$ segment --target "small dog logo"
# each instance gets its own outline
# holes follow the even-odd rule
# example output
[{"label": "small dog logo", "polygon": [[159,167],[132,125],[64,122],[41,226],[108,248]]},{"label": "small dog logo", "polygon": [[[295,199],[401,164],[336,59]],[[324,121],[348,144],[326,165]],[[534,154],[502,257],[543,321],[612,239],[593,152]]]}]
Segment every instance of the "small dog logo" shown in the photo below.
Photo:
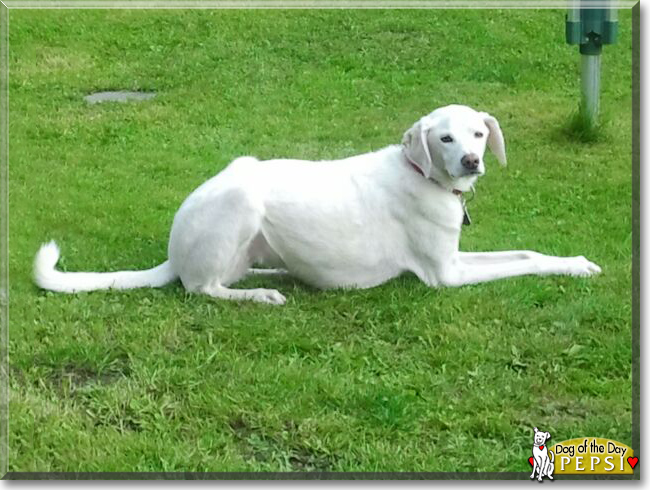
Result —
[{"label": "small dog logo", "polygon": [[531,463],[533,466],[533,470],[530,476],[531,479],[535,478],[536,470],[538,474],[537,480],[541,482],[543,476],[547,476],[551,480],[553,480],[554,464],[554,453],[547,448],[546,441],[551,438],[550,433],[539,431],[537,427],[534,427],[534,444],[532,450],[533,455]]}]

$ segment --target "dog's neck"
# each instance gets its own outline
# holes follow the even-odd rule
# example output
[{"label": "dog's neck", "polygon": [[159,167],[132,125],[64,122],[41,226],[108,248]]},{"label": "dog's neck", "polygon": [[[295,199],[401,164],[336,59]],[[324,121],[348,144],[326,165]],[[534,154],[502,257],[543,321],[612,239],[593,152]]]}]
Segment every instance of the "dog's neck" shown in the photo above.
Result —
[{"label": "dog's neck", "polygon": [[455,195],[461,197],[463,192],[458,189],[449,189],[443,185],[437,180],[431,177],[426,177],[423,171],[418,164],[417,164],[408,156],[406,152],[402,152],[407,161],[413,169],[423,177],[433,182],[442,188],[451,192]]}]

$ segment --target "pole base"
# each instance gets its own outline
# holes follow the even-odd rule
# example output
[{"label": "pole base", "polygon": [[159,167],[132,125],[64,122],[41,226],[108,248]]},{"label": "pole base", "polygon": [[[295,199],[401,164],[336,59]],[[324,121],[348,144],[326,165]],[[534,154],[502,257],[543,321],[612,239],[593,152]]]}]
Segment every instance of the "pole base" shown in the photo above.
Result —
[{"label": "pole base", "polygon": [[601,60],[601,55],[581,55],[581,88],[582,96],[580,108],[580,113],[583,120],[582,123],[586,126],[593,128],[597,126],[599,110],[600,84]]}]

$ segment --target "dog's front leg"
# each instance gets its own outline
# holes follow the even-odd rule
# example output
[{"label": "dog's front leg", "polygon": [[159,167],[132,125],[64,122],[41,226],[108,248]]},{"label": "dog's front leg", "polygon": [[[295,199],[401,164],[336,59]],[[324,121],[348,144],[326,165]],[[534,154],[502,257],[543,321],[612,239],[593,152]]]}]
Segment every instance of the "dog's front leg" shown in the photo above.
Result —
[{"label": "dog's front leg", "polygon": [[546,474],[546,468],[548,459],[541,455],[540,460],[540,464],[538,465],[539,469],[538,476],[538,481],[542,481],[542,477]]},{"label": "dog's front leg", "polygon": [[577,276],[589,276],[601,272],[600,267],[581,256],[577,257],[557,257],[544,255],[533,252],[522,251],[518,252],[475,253],[467,254],[459,251],[440,267],[439,281],[444,285],[451,286],[460,286],[525,275],[540,275],[561,274]]},{"label": "dog's front leg", "polygon": [[526,250],[515,250],[511,251],[477,252],[465,252],[457,251],[457,257],[466,264],[484,265],[511,262],[521,260],[535,260],[541,257],[547,257],[537,252]]},{"label": "dog's front leg", "polygon": [[539,470],[537,460],[534,456],[533,459],[533,470],[531,475],[530,476],[531,479],[534,479],[535,477],[536,470]]}]

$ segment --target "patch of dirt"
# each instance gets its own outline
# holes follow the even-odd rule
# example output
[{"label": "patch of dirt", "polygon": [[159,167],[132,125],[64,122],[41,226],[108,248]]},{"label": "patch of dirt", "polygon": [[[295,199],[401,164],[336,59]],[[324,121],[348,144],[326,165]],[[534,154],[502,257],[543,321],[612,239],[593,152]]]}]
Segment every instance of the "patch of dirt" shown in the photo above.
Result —
[{"label": "patch of dirt", "polygon": [[9,364],[8,376],[9,380],[18,385],[24,385],[26,382],[26,378],[25,374],[22,369],[12,364]]},{"label": "patch of dirt", "polygon": [[331,457],[318,451],[303,447],[298,449],[290,456],[289,461],[294,471],[317,471],[321,472],[328,471],[333,467],[333,462]]},{"label": "patch of dirt", "polygon": [[58,394],[62,396],[70,396],[80,389],[92,385],[109,385],[124,377],[130,375],[131,370],[127,363],[122,359],[118,359],[110,365],[107,369],[99,370],[91,366],[69,363],[57,368],[53,369],[47,378],[49,383]]},{"label": "patch of dirt", "polygon": [[250,429],[246,421],[242,417],[238,416],[238,417],[233,418],[228,421],[228,425],[235,434],[236,436],[240,437],[244,437],[251,433],[252,429]]},{"label": "patch of dirt", "polygon": [[321,472],[330,470],[334,465],[334,459],[331,455],[299,443],[301,437],[299,424],[292,420],[284,422],[281,432],[269,434],[239,415],[228,420],[228,425],[237,439],[244,455],[247,459],[267,463],[275,463],[288,462],[292,471],[306,472],[317,471]]}]

